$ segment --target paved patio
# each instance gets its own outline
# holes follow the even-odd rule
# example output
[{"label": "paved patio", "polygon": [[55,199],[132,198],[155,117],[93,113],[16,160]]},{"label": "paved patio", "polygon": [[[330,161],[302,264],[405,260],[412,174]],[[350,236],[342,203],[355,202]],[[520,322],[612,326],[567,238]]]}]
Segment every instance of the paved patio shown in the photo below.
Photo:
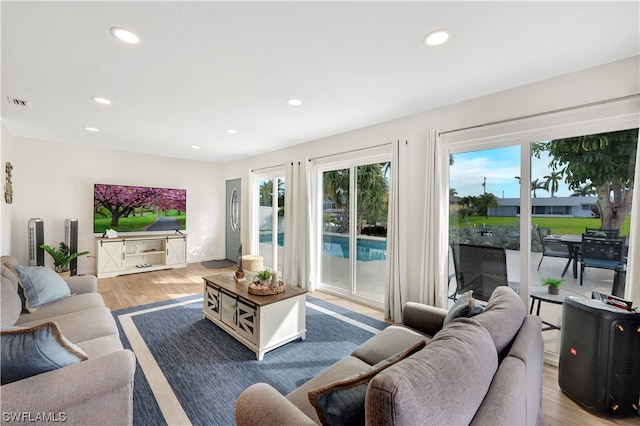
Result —
[{"label": "paved patio", "polygon": [[[614,271],[592,268],[586,268],[582,286],[579,285],[580,271],[578,264],[578,278],[573,277],[572,266],[568,269],[564,278],[566,279],[561,288],[585,297],[590,298],[593,289],[606,294],[611,294],[614,275]],[[541,253],[531,253],[531,279],[530,286],[541,286],[540,282],[541,278],[550,277],[559,278],[566,263],[566,259],[545,257],[538,272],[537,267],[541,257]],[[562,324],[562,306],[554,304],[542,302],[540,315],[544,321],[558,325]],[[520,281],[520,274],[521,270],[519,261],[520,251],[507,250],[508,281]],[[559,349],[561,332],[557,330],[542,331],[545,344],[545,350],[552,353],[558,353]],[[453,279],[449,291],[453,291],[455,283]],[[453,272],[452,261],[449,268]]]}]

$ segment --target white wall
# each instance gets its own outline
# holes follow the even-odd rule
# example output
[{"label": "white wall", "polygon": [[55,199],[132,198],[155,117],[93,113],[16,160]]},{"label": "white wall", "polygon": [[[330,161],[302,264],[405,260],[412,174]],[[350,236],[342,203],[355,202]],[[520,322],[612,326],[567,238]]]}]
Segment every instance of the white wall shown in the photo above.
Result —
[{"label": "white wall", "polygon": [[[419,300],[419,289],[411,283],[419,283],[418,275],[422,261],[420,239],[416,236],[424,234],[422,227],[424,215],[431,214],[431,208],[424,209],[424,190],[427,134],[430,129],[445,131],[546,112],[639,93],[640,56],[628,59],[468,101],[442,108],[329,137],[225,165],[224,170],[225,179],[238,176],[239,172],[290,162],[305,161],[309,158],[334,154],[376,145],[394,140],[408,141],[407,150],[407,174],[410,178],[401,195],[401,211],[406,212],[401,220],[400,240],[408,254],[407,265],[416,265],[408,279],[410,293],[407,300]],[[248,217],[249,207],[248,188],[243,187],[243,217]],[[246,222],[242,233],[250,232]]]},{"label": "white wall", "polygon": [[[386,143],[396,139],[407,141],[407,174],[411,177],[401,194],[402,209],[405,213],[400,237],[409,256],[408,265],[417,265],[409,278],[410,290],[407,300],[418,300],[418,290],[410,284],[416,282],[422,255],[419,239],[414,236],[421,234],[424,215],[430,214],[431,208],[424,209],[424,188],[427,132],[431,129],[444,131],[574,106],[632,94],[640,93],[640,57],[629,59],[438,109],[337,135],[225,165],[219,165],[105,150],[12,137],[2,127],[2,170],[6,161],[13,163],[14,205],[1,204],[2,221],[1,254],[15,254],[22,263],[27,263],[27,222],[30,217],[42,217],[45,221],[45,242],[55,243],[63,239],[64,218],[78,217],[80,227],[79,249],[94,252],[92,226],[93,183],[107,183],[186,188],[188,196],[188,260],[193,261],[224,257],[224,180],[239,178],[243,180],[242,203],[242,234],[249,232],[249,170],[313,158]],[[79,260],[79,272],[95,271],[95,259],[84,257]]]},{"label": "white wall", "polygon": [[93,232],[93,184],[100,183],[177,188],[187,189],[187,261],[192,262],[224,257],[224,227],[223,216],[224,184],[221,166],[215,164],[79,146],[68,144],[12,137],[3,126],[2,162],[11,161],[14,167],[13,174],[14,202],[10,206],[3,202],[2,209],[2,254],[13,254],[23,264],[28,264],[27,239],[27,226],[29,218],[38,217],[44,219],[45,243],[55,245],[64,240],[64,219],[69,218],[79,218],[79,250],[89,250],[92,254],[79,258],[78,267],[79,273],[95,273],[95,236]]}]

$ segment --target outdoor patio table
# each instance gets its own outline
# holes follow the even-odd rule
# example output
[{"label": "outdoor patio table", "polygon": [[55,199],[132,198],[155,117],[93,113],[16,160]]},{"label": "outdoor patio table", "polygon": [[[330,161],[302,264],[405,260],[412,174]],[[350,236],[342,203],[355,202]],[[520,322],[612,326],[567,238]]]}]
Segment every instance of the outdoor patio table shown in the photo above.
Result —
[{"label": "outdoor patio table", "polygon": [[567,244],[570,255],[570,262],[573,262],[573,274],[574,278],[578,278],[577,266],[580,246],[582,242],[582,235],[573,235],[569,234],[567,235],[561,235],[560,241]]},{"label": "outdoor patio table", "polygon": [[[530,309],[530,314],[534,313],[533,312],[535,304],[537,300],[537,306],[536,315],[540,316],[541,303],[544,302],[562,305],[566,297],[571,296],[575,296],[585,298],[582,294],[565,290],[559,289],[559,295],[556,295],[549,293],[548,288],[541,286],[532,286],[530,289],[530,298],[532,299]],[[556,330],[560,330],[561,326],[547,322],[542,319],[542,323],[548,327],[542,328],[542,331],[555,329]]]}]

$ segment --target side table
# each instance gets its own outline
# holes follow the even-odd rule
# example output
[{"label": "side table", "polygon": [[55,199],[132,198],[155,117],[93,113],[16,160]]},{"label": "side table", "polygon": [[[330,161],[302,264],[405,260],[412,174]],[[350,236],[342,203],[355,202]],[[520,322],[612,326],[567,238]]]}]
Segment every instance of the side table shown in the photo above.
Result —
[{"label": "side table", "polygon": [[[584,295],[578,293],[560,289],[558,295],[550,294],[547,287],[539,286],[532,286],[530,290],[531,305],[529,314],[533,314],[534,307],[537,301],[536,315],[540,316],[541,303],[544,302],[561,305],[563,304],[565,297],[572,296],[584,297]],[[560,330],[562,326],[543,321],[541,322],[548,327],[542,328],[542,331],[551,330]]]}]

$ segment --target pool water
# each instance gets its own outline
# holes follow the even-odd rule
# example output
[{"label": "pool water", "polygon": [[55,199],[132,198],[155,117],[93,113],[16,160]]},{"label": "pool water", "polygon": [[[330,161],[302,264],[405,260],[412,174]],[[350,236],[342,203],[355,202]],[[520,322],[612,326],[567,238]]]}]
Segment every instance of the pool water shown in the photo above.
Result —
[{"label": "pool water", "polygon": [[[356,257],[357,261],[371,261],[386,260],[386,240],[377,240],[357,238]],[[322,253],[337,257],[349,259],[349,238],[346,236],[330,234],[323,234]],[[271,234],[260,234],[260,243],[269,243],[271,240]],[[278,233],[278,246],[282,247],[284,243],[284,233]]]}]

